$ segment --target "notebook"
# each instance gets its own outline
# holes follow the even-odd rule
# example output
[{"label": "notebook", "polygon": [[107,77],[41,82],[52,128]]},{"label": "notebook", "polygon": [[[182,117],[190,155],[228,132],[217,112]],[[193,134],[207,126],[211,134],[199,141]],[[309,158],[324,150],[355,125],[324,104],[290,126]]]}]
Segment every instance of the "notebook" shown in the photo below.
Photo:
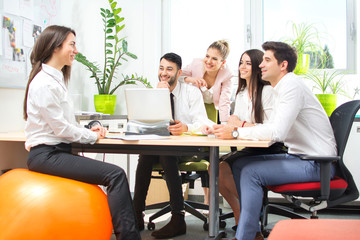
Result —
[{"label": "notebook", "polygon": [[147,123],[154,123],[164,121],[170,122],[172,119],[170,98],[170,94],[169,89],[161,88],[150,89],[148,88],[129,88],[125,90],[125,95],[127,111],[129,121],[137,121]]}]

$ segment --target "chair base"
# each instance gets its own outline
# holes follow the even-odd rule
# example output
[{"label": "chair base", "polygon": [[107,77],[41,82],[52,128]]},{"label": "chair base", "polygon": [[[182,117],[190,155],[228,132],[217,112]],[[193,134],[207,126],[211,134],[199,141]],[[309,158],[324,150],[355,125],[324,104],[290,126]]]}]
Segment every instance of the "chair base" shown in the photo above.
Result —
[{"label": "chair base", "polygon": [[308,218],[300,214],[294,212],[293,209],[281,205],[273,204],[268,204],[264,207],[261,219],[261,230],[265,238],[266,237],[267,237],[272,229],[273,226],[269,228],[268,221],[268,214],[273,214],[286,217],[293,219],[308,219]]},{"label": "chair base", "polygon": [[[204,214],[200,213],[197,209],[205,210],[209,210],[209,206],[202,203],[194,202],[192,201],[186,200],[185,199],[184,204],[185,211],[191,214],[204,222],[203,227],[203,228],[206,232],[208,229],[208,219]],[[156,225],[152,222],[159,217],[166,214],[167,213],[171,212],[171,208],[170,207],[169,202],[163,202],[161,203],[154,204],[147,206],[146,205],[146,210],[155,209],[161,208],[161,209],[152,215],[150,216],[149,221],[147,226],[149,230],[154,230]],[[221,218],[222,214],[222,209],[219,209],[220,215],[219,227],[223,229],[226,225],[226,222]]]}]

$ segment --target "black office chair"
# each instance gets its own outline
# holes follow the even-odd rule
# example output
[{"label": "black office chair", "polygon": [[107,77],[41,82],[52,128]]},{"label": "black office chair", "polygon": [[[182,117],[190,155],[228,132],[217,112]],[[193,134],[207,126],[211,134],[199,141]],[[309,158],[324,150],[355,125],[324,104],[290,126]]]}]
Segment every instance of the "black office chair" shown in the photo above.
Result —
[{"label": "black office chair", "polygon": [[[353,201],[359,197],[359,193],[351,174],[344,164],[343,156],[354,118],[360,107],[360,100],[348,102],[338,107],[330,116],[330,120],[334,133],[337,145],[338,155],[333,157],[325,156],[302,156],[301,159],[305,161],[314,161],[320,163],[320,182],[296,183],[265,187],[263,215],[261,220],[262,224],[262,228],[264,236],[268,235],[270,230],[267,229],[268,221],[268,214],[272,213],[294,219],[304,219],[305,217],[295,212],[291,209],[286,207],[269,203],[267,195],[267,191],[271,191],[282,194],[285,198],[296,206],[304,209],[312,213],[311,218],[318,218],[317,211]],[[336,162],[337,166],[336,176],[330,180],[330,166]],[[311,199],[309,203],[309,198]]]},{"label": "black office chair", "polygon": [[[203,153],[199,153],[199,156],[193,156],[192,158],[188,158],[187,161],[179,163],[178,167],[182,177],[182,183],[189,183],[189,188],[194,188],[194,183],[196,179],[201,178],[208,178],[208,171],[209,163],[206,159],[199,160],[194,158],[203,157],[200,155],[207,155]],[[204,222],[203,226],[204,230],[208,230],[208,226],[207,217],[196,209],[205,210],[209,210],[209,206],[205,204],[187,200],[184,200],[185,211],[193,215],[198,218]],[[169,202],[162,202],[146,206],[146,210],[152,209],[156,209],[160,208],[162,209],[150,216],[149,221],[147,226],[149,230],[155,230],[155,225],[153,220],[171,211],[170,207]],[[205,104],[206,111],[209,119],[217,123],[217,117],[218,113],[213,104]],[[163,170],[161,164],[154,165],[152,170],[158,172],[161,179],[163,175]],[[227,222],[221,221],[219,223],[220,227],[224,228]],[[153,178],[159,178],[159,176],[153,176]],[[221,208],[220,211],[221,214]]]},{"label": "black office chair", "polygon": [[[182,183],[189,183],[189,188],[194,188],[194,181],[202,176],[207,174],[207,170],[209,166],[209,162],[205,160],[195,161],[190,161],[190,158],[189,161],[180,163],[178,166],[181,173]],[[198,218],[204,222],[203,227],[205,231],[208,228],[207,217],[196,209],[208,210],[209,206],[204,204],[188,200],[185,200],[184,203],[185,211],[193,215]],[[149,230],[155,230],[155,223],[152,222],[157,218],[171,211],[171,209],[168,201],[146,206],[146,210],[152,209],[156,209],[160,208],[162,209],[150,216],[149,221],[147,226]],[[157,164],[153,166],[153,171],[158,171],[161,179],[163,175],[163,170],[161,164]],[[153,176],[153,178],[159,178],[159,176]]]}]

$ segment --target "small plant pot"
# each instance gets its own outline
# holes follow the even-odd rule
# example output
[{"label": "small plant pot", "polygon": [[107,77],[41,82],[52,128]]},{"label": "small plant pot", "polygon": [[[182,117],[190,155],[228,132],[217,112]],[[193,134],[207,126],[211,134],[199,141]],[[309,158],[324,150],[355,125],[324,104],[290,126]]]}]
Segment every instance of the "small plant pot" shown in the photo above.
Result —
[{"label": "small plant pot", "polygon": [[328,116],[330,116],[337,106],[337,95],[335,94],[315,94],[318,99],[322,105],[326,112]]},{"label": "small plant pot", "polygon": [[115,111],[116,103],[116,95],[94,95],[94,104],[96,112],[113,115]]}]

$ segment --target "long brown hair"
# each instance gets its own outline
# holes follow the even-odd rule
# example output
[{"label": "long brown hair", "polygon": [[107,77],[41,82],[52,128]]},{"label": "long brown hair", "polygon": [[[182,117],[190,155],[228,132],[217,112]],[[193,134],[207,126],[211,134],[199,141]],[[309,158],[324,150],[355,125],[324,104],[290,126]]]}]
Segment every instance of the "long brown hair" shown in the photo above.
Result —
[{"label": "long brown hair", "polygon": [[[251,49],[246,51],[241,55],[239,63],[239,68],[240,66],[241,60],[244,54],[246,54],[250,57],[252,69],[251,73],[251,77],[249,83],[251,91],[251,95],[253,100],[252,103],[252,112],[254,116],[256,123],[263,123],[264,117],[264,112],[262,104],[262,92],[264,85],[270,85],[270,83],[261,79],[262,75],[261,74],[261,70],[259,66],[262,61],[264,53],[257,49]],[[244,90],[247,86],[246,80],[241,78],[240,69],[238,75],[238,88],[236,94]]]},{"label": "long brown hair", "polygon": [[[30,73],[25,93],[24,104],[23,109],[24,107],[23,113],[24,119],[27,120],[27,102],[28,96],[29,86],[35,76],[41,71],[42,67],[42,63],[47,63],[51,58],[55,49],[57,48],[61,48],[63,43],[67,37],[69,33],[73,33],[76,37],[75,31],[70,28],[62,26],[53,25],[46,28],[40,35],[36,41],[30,56],[30,60],[32,65],[32,69]],[[65,65],[62,69],[63,74],[65,83],[67,85],[70,78],[71,66]]]}]

